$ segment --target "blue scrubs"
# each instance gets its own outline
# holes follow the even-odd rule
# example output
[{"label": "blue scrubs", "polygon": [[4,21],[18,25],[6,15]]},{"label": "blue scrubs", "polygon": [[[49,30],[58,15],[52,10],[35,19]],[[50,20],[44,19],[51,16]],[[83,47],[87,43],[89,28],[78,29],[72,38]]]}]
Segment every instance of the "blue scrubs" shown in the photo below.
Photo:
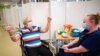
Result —
[{"label": "blue scrubs", "polygon": [[[69,48],[72,48],[77,47],[81,45],[87,49],[88,49],[88,52],[80,53],[76,54],[72,53],[64,53],[64,52],[61,48],[58,54],[56,55],[59,56],[98,56],[100,53],[100,29],[97,30],[91,33],[88,33],[88,30],[84,30],[80,35],[80,39],[79,42]],[[81,50],[80,49],[80,51],[81,51]]]}]

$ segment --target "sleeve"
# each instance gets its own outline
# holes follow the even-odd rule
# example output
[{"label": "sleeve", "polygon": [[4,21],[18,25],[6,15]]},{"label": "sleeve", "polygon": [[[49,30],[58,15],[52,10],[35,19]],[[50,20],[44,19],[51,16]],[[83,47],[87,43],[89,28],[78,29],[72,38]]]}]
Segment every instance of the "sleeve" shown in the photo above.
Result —
[{"label": "sleeve", "polygon": [[89,37],[84,41],[83,41],[81,45],[87,49],[92,52],[97,52],[100,48],[100,35],[96,34],[94,34]]},{"label": "sleeve", "polygon": [[22,36],[22,32],[19,30],[15,32],[17,33],[15,34],[20,34],[18,35]]}]

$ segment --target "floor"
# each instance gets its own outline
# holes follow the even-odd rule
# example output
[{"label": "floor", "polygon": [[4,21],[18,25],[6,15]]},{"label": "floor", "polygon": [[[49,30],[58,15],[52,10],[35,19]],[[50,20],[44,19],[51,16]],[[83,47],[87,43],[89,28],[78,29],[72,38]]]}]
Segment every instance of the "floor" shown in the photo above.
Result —
[{"label": "floor", "polygon": [[0,56],[21,56],[21,50],[19,45],[19,41],[17,42],[12,42],[7,32],[1,27],[0,28]]}]

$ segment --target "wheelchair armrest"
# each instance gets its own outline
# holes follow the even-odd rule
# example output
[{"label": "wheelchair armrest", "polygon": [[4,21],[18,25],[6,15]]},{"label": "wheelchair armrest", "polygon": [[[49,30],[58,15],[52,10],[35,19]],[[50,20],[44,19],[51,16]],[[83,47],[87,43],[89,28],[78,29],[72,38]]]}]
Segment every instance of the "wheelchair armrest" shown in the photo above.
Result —
[{"label": "wheelchair armrest", "polygon": [[47,41],[43,40],[41,40],[42,44],[47,46],[48,45],[49,47],[49,43]]}]

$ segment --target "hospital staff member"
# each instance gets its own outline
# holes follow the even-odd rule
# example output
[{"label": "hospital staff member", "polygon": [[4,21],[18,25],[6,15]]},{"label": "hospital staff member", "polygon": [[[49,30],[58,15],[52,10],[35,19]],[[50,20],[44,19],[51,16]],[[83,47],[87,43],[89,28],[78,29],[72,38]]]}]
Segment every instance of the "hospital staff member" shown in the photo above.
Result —
[{"label": "hospital staff member", "polygon": [[100,16],[97,12],[97,14],[90,14],[85,17],[83,23],[84,23],[83,26],[84,30],[85,29],[80,35],[79,39],[77,39],[73,41],[66,45],[63,45],[58,54],[56,55],[59,56],[98,56],[100,53],[100,28],[99,30],[98,25],[100,20]]},{"label": "hospital staff member", "polygon": [[45,33],[49,30],[50,22],[51,24],[51,19],[49,16],[47,19],[47,23],[45,27],[42,28],[37,26],[33,26],[32,23],[32,19],[28,18],[25,18],[23,23],[24,25],[24,27],[20,29],[16,32],[14,31],[12,26],[7,26],[6,29],[10,36],[11,40],[15,42],[19,40],[21,38],[22,38],[24,42],[24,46],[27,52],[27,56],[38,56],[40,54],[42,56],[52,56],[52,54],[49,49],[45,48],[42,44],[41,40],[40,39],[40,35],[41,33]]}]

